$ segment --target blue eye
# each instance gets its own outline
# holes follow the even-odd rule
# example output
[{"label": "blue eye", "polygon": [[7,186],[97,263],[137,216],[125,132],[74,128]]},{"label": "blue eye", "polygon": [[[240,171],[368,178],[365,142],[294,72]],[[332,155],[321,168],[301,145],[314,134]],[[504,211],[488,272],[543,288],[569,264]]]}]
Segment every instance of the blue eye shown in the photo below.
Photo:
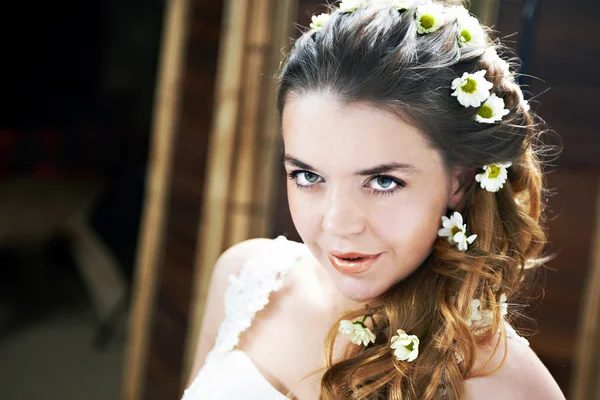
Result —
[{"label": "blue eye", "polygon": [[389,176],[380,175],[382,176],[376,176],[370,179],[369,184],[374,183],[377,187],[373,188],[372,186],[370,189],[374,195],[380,195],[384,196],[393,194],[401,188],[406,186],[405,182]]},{"label": "blue eye", "polygon": [[312,173],[308,171],[297,170],[289,173],[288,176],[298,188],[307,190],[316,183],[318,183],[320,176],[316,174]]},{"label": "blue eye", "polygon": [[381,188],[385,190],[390,189],[390,187],[393,189],[397,183],[392,179],[388,177],[382,176],[373,179],[371,180],[377,183]]},{"label": "blue eye", "polygon": [[[402,181],[390,176],[380,175],[369,178],[367,187],[373,195],[382,196],[391,195],[407,185]],[[298,188],[302,190],[311,190],[318,183],[323,180],[320,176],[309,171],[303,170],[296,170],[288,173],[288,177],[294,184]]]}]

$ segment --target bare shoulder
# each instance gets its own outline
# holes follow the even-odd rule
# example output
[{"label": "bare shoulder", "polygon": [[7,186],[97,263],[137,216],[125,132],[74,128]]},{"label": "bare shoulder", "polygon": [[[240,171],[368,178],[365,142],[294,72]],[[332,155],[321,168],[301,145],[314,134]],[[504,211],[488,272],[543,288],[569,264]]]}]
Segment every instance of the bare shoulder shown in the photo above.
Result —
[{"label": "bare shoulder", "polygon": [[231,247],[221,254],[214,266],[205,303],[200,333],[191,373],[189,378],[188,387],[204,363],[207,355],[210,350],[214,345],[219,325],[223,320],[225,315],[224,308],[224,298],[225,292],[229,284],[229,276],[238,274],[248,259],[268,249],[272,245],[273,239],[258,238],[244,241],[237,244]]},{"label": "bare shoulder", "polygon": [[[488,376],[466,379],[465,384],[465,399],[472,400],[485,398],[491,400],[508,398],[518,400],[532,399],[549,400],[564,400],[565,398],[558,385],[548,370],[530,347],[516,338],[507,338],[506,357],[500,369]],[[489,366],[483,372],[490,372],[497,368],[500,364],[505,353],[504,346],[504,341],[501,341],[497,351],[491,359]],[[479,350],[475,365],[484,365],[489,359],[494,350],[481,347]]]}]

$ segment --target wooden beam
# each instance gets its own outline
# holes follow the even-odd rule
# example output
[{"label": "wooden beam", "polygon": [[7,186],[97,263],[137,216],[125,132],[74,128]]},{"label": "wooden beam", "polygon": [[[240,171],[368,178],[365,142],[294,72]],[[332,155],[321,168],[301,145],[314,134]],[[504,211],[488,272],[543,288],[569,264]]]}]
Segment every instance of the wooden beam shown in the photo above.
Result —
[{"label": "wooden beam", "polygon": [[591,248],[593,253],[589,276],[582,301],[580,322],[579,327],[575,370],[572,381],[572,396],[568,397],[575,400],[600,399],[600,297],[600,183],[599,181],[595,214],[595,225]]},{"label": "wooden beam", "polygon": [[226,0],[225,7],[222,41],[217,69],[218,73],[215,95],[215,116],[209,140],[209,146],[204,194],[204,200],[197,246],[192,293],[192,304],[190,308],[188,336],[186,340],[186,349],[181,384],[185,384],[193,359],[200,330],[205,300],[213,267],[222,251],[225,236],[232,166],[235,142],[236,126],[239,117],[240,103],[239,99],[241,91],[245,44],[247,16],[253,1]]},{"label": "wooden beam", "polygon": [[143,211],[143,219],[140,230],[140,242],[138,248],[131,309],[122,378],[122,399],[127,400],[138,400],[143,394],[143,385],[151,328],[152,316],[154,308],[161,258],[167,198],[166,194],[169,183],[172,160],[172,151],[178,117],[182,71],[182,60],[184,56],[188,0],[170,0],[166,4],[157,89],[155,93],[151,153]]}]

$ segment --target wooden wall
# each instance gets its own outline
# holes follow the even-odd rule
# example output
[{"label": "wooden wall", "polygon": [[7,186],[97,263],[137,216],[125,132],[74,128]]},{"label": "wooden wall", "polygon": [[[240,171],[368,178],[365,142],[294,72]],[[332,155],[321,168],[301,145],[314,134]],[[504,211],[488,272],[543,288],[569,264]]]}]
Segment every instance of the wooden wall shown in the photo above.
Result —
[{"label": "wooden wall", "polygon": [[[594,121],[596,113],[591,103],[600,89],[600,78],[596,72],[600,56],[597,50],[600,39],[600,32],[594,28],[593,16],[600,11],[600,4],[583,0],[564,1],[558,0],[538,1],[538,11],[533,26],[533,46],[529,55],[523,55],[531,60],[529,73],[542,80],[530,79],[532,93],[539,96],[539,105],[533,103],[533,107],[562,138],[564,150],[547,176],[548,184],[556,193],[549,198],[549,252],[556,252],[557,258],[550,262],[541,282],[545,290],[545,295],[527,314],[539,322],[535,325],[529,324],[524,327],[539,332],[529,339],[533,348],[557,380],[567,397],[573,390],[572,383],[577,351],[582,296],[592,263],[595,214],[599,212],[596,208],[596,199],[600,177],[600,141]],[[522,24],[521,11],[530,1],[502,1],[497,29],[504,34],[519,33],[511,39],[517,41],[516,46],[523,43],[528,26]],[[582,29],[571,29],[576,25]],[[585,7],[586,13],[580,12]]]}]

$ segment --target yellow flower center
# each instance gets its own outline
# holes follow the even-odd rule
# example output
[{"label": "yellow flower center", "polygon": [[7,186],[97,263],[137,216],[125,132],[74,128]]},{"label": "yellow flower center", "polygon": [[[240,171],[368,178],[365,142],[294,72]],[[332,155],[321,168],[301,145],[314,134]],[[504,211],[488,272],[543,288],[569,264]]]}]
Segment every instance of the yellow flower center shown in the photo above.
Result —
[{"label": "yellow flower center", "polygon": [[461,231],[461,229],[459,227],[455,226],[453,226],[451,232],[452,237],[454,237],[457,233]]},{"label": "yellow flower center", "polygon": [[467,43],[471,41],[471,36],[470,32],[466,29],[464,29],[460,34],[460,36],[466,44]]},{"label": "yellow flower center", "polygon": [[493,115],[493,111],[491,107],[486,105],[485,105],[481,107],[478,113],[482,118],[486,118],[487,119],[492,117]]},{"label": "yellow flower center", "polygon": [[490,165],[488,174],[489,178],[494,178],[498,177],[500,173],[500,169],[498,166],[494,165]]},{"label": "yellow flower center", "polygon": [[476,91],[477,87],[477,84],[475,80],[470,78],[467,78],[466,81],[461,87],[463,91],[470,94]]},{"label": "yellow flower center", "polygon": [[434,24],[434,18],[430,15],[423,15],[420,20],[420,23],[423,28],[428,29],[432,28]]}]

